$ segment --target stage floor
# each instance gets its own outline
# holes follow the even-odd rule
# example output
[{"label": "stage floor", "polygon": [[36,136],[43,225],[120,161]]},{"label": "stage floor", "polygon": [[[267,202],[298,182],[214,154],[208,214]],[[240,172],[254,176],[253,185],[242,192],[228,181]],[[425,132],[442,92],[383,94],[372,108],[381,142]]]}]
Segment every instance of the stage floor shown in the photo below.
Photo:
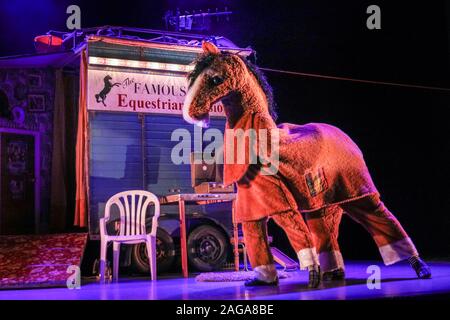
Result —
[{"label": "stage floor", "polygon": [[[86,300],[141,299],[206,299],[210,300],[221,299],[245,299],[272,300],[279,299],[286,300],[337,299],[341,300],[364,299],[403,298],[437,298],[450,296],[450,262],[430,262],[434,278],[427,280],[418,280],[409,265],[403,263],[387,267],[378,262],[347,262],[347,280],[343,282],[323,283],[319,289],[307,289],[307,271],[301,271],[292,272],[289,278],[280,280],[279,288],[268,287],[248,288],[244,287],[242,282],[196,282],[194,276],[187,279],[170,277],[161,277],[157,282],[152,282],[146,278],[121,279],[118,283],[111,283],[102,285],[96,282],[84,282],[80,289],[52,288],[17,290],[0,290],[0,300],[15,299],[71,300],[76,299]],[[381,270],[381,288],[369,290],[367,286],[367,269],[368,265],[378,265]]]}]

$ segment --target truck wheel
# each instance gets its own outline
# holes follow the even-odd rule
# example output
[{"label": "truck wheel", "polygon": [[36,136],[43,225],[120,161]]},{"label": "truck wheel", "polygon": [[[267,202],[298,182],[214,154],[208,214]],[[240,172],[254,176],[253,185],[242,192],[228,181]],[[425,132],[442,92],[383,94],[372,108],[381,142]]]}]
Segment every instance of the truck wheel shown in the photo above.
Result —
[{"label": "truck wheel", "polygon": [[211,271],[219,269],[227,260],[228,244],[227,238],[219,228],[211,225],[201,225],[193,230],[189,235],[187,243],[188,257],[191,266],[200,271]]},{"label": "truck wheel", "polygon": [[[158,228],[157,231],[156,249],[157,265],[157,274],[162,273],[169,270],[173,264],[175,259],[175,252],[173,240],[171,236],[167,232],[163,230]],[[149,262],[145,243],[141,243],[133,245],[132,254],[132,265],[134,270],[139,273],[149,273],[150,271]]]}]

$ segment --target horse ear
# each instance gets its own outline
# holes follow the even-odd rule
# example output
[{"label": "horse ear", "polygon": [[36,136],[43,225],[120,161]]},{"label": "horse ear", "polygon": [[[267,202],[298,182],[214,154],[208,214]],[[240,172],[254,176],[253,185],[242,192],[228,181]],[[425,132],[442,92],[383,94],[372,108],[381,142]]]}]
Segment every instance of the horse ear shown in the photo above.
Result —
[{"label": "horse ear", "polygon": [[220,54],[220,51],[213,43],[205,41],[202,41],[202,48],[205,53],[216,54]]}]

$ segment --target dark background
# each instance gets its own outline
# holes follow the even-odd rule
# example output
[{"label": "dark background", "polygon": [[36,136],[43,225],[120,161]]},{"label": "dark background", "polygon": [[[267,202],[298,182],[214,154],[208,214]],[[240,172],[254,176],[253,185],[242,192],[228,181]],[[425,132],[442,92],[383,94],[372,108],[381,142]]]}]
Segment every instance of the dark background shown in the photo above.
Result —
[{"label": "dark background", "polygon": [[[65,12],[68,5],[77,4],[81,7],[82,27],[117,25],[164,29],[162,18],[166,10],[222,9],[226,6],[234,12],[230,22],[214,23],[210,33],[226,36],[242,47],[249,45],[257,51],[259,66],[288,70],[367,79],[446,87],[450,87],[449,71],[450,57],[450,1],[298,1],[294,3],[278,1],[117,1],[20,1],[0,1],[0,56],[34,52],[33,37],[51,29],[64,31],[67,16]],[[366,161],[386,205],[397,216],[425,257],[449,257],[450,250],[449,135],[450,122],[448,116],[450,92],[365,84],[268,73],[279,108],[280,122],[325,122],[338,126],[351,136],[364,152]],[[340,241],[345,258],[375,259],[379,257],[372,239],[362,228],[345,216],[341,228]],[[366,8],[373,3],[381,7],[382,30],[367,30],[366,25]],[[276,245],[286,247],[286,238],[277,234],[281,231],[271,225],[272,233],[276,233]]]}]

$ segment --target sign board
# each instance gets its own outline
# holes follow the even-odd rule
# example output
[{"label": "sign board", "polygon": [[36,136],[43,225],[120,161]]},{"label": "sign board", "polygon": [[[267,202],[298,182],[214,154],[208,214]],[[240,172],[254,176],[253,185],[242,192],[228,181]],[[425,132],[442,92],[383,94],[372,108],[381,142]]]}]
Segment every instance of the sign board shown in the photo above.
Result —
[{"label": "sign board", "polygon": [[[183,104],[187,90],[187,79],[183,76],[153,74],[91,69],[88,69],[88,91],[87,106],[88,110],[124,112],[147,113],[172,114],[181,115]],[[223,106],[220,102],[215,104],[211,108],[210,115],[225,117]]]}]

